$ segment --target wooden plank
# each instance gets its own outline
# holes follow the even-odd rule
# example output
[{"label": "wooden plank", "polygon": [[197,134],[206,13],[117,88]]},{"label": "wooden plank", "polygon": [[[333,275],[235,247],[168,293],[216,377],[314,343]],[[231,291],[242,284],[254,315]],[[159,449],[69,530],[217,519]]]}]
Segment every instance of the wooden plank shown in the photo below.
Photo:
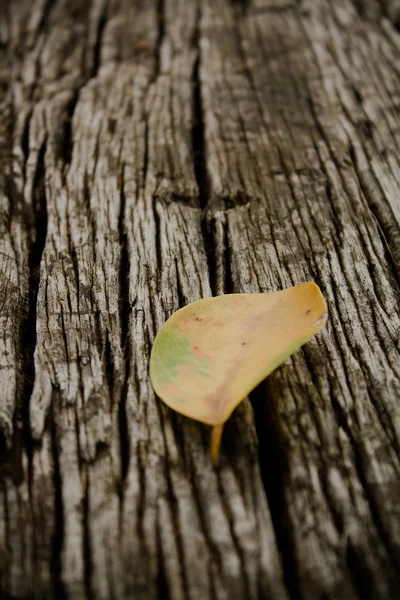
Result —
[{"label": "wooden plank", "polygon": [[[399,589],[400,538],[399,283],[400,241],[398,32],[395,2],[279,2],[96,0],[86,3],[64,0],[17,1],[2,9],[0,61],[1,93],[0,129],[1,325],[0,348],[0,591],[7,598],[270,598],[389,598]],[[149,352],[158,328],[180,306],[215,293],[273,291],[308,279],[319,283],[329,304],[329,326],[258,388],[249,401],[237,410],[224,433],[221,468],[213,470],[208,456],[209,428],[173,413],[155,398],[148,379]]]},{"label": "wooden plank", "polygon": [[382,31],[361,20],[351,4],[307,3],[274,9],[263,1],[232,13],[227,5],[209,2],[203,14],[201,59],[211,219],[219,223],[221,252],[229,258],[227,291],[255,292],[273,290],[311,279],[320,284],[329,306],[328,328],[271,377],[257,399],[257,416],[266,484],[286,566],[304,598],[392,597],[398,587],[396,569],[399,565],[399,421],[398,288],[394,262],[398,252],[399,198],[395,153],[398,115],[392,110],[398,90],[398,75],[393,69],[393,62],[381,58],[399,52]]}]

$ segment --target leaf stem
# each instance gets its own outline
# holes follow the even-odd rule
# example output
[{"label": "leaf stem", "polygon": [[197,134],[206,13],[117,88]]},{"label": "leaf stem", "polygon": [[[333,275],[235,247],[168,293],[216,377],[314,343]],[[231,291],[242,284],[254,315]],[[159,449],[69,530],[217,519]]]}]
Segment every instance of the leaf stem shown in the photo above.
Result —
[{"label": "leaf stem", "polygon": [[212,462],[214,466],[217,466],[219,462],[219,458],[221,439],[224,427],[224,424],[214,426],[212,429],[210,445],[210,453]]}]

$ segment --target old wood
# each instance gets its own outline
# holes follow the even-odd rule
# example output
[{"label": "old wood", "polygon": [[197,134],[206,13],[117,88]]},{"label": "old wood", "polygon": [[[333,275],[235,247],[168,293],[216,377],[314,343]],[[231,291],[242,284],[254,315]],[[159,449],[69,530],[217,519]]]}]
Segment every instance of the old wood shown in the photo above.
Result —
[{"label": "old wood", "polygon": [[[0,598],[129,599],[318,599],[395,598],[400,588],[400,294],[400,3],[395,0],[288,1],[278,0],[2,0],[0,12]],[[319,283],[329,306],[328,327],[274,373],[235,413],[224,435],[220,468],[214,469],[208,457],[209,428],[173,413],[154,397],[148,378],[149,353],[157,330],[178,307],[213,294],[278,290],[309,279]]]}]

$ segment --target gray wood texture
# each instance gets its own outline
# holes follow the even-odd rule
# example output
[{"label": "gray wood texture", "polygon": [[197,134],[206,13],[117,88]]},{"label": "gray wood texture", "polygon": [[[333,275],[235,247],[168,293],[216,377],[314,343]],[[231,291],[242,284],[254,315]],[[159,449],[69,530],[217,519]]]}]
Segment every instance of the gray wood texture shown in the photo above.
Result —
[{"label": "gray wood texture", "polygon": [[[400,3],[396,0],[89,0],[1,0],[0,13],[0,597],[6,599],[135,599],[252,600],[393,599],[400,596],[400,307]],[[318,282],[330,308],[328,326],[265,381],[233,415],[223,436],[221,466],[213,469],[208,454],[210,428],[175,414],[154,397],[148,378],[149,351],[158,329],[177,308],[197,299],[223,293],[272,291],[310,280]]]}]

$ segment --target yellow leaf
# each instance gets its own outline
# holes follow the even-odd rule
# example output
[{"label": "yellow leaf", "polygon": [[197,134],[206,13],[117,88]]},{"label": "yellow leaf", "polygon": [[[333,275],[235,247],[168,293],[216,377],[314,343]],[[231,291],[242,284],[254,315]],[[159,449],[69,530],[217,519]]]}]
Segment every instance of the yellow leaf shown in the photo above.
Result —
[{"label": "yellow leaf", "polygon": [[211,452],[214,463],[218,461],[219,445],[224,423],[238,404],[266,377],[296,350],[313,336],[324,325],[327,315],[325,301],[317,285],[313,283],[305,283],[282,291],[259,294],[229,294],[197,301],[177,311],[164,325],[157,336],[152,350],[150,362],[150,376],[155,392],[168,406],[184,415],[213,426]]}]

